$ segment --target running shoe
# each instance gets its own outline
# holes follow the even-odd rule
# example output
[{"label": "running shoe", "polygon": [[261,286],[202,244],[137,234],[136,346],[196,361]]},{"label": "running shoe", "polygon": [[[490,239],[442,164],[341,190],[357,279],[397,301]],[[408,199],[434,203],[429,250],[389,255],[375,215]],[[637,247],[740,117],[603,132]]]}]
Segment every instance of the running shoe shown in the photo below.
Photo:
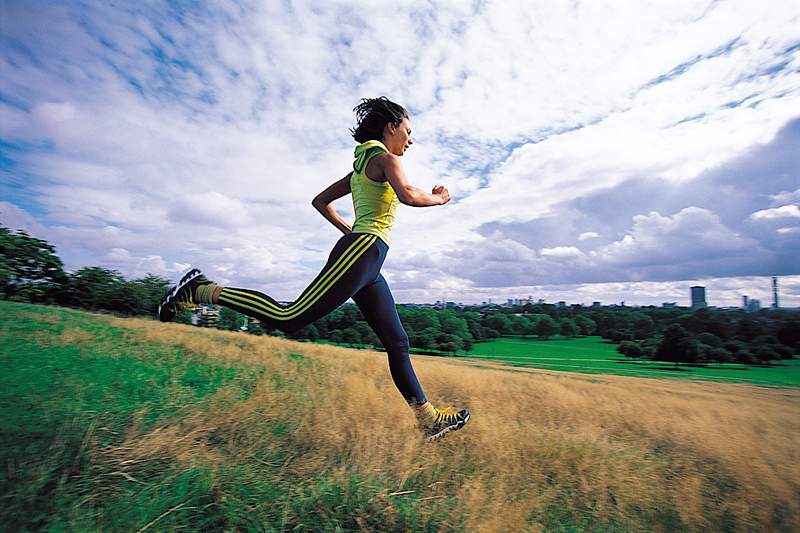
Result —
[{"label": "running shoe", "polygon": [[193,268],[183,275],[178,284],[173,287],[163,298],[158,309],[158,317],[160,321],[165,322],[172,321],[176,315],[179,308],[189,308],[197,306],[195,293],[198,286],[211,283],[202,273],[199,269]]},{"label": "running shoe", "polygon": [[435,409],[437,413],[435,421],[431,424],[422,424],[420,427],[425,437],[427,442],[432,442],[443,437],[449,432],[461,429],[470,420],[470,414],[468,410],[464,409],[457,411],[449,407]]}]

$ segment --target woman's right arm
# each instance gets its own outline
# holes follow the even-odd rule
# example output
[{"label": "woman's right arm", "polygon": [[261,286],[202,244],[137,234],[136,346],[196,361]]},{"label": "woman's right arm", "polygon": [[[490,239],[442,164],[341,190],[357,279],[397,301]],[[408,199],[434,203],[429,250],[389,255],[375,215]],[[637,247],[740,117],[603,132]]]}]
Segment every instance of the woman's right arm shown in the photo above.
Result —
[{"label": "woman's right arm", "polygon": [[380,161],[384,176],[391,185],[397,195],[399,200],[404,204],[417,207],[423,207],[441,205],[447,204],[450,200],[449,192],[445,186],[438,185],[433,188],[430,194],[410,184],[405,174],[399,157],[393,154],[386,154],[381,156]]},{"label": "woman's right arm", "polygon": [[350,193],[351,192],[349,183],[352,171],[343,178],[335,182],[315,197],[312,204],[327,220],[345,234],[351,233],[351,226],[343,219],[338,215],[332,205],[332,202]]}]

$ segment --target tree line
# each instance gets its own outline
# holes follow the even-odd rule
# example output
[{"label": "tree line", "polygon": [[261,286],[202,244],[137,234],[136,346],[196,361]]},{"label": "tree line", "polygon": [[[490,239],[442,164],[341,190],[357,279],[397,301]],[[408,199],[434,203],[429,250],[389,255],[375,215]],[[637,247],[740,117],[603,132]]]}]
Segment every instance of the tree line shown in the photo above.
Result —
[{"label": "tree line", "polygon": [[[511,307],[479,306],[436,308],[427,306],[399,305],[398,312],[413,347],[427,352],[456,354],[469,351],[475,343],[505,336],[533,337],[545,340],[555,337],[598,336],[618,344],[618,352],[628,357],[690,363],[731,362],[762,364],[781,359],[789,359],[800,352],[800,313],[794,311],[746,313],[740,310],[609,306],[605,307],[561,306],[531,303]],[[99,267],[85,267],[70,273],[66,272],[52,245],[21,230],[14,232],[0,225],[0,297],[10,300],[62,305],[129,316],[139,315],[154,316],[161,298],[171,285],[169,280],[150,274],[136,280],[127,280],[119,272]],[[296,339],[381,347],[380,341],[354,304],[346,304],[312,324],[286,336]],[[276,330],[270,330],[231,309],[220,307],[215,327],[258,334],[284,335]],[[175,319],[179,322],[191,323],[191,313],[182,310]]]}]

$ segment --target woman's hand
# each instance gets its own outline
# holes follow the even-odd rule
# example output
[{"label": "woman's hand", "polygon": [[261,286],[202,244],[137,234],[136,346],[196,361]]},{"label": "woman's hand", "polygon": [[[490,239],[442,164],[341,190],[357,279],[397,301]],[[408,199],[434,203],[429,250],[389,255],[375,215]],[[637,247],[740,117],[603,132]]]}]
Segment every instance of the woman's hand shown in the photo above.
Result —
[{"label": "woman's hand", "polygon": [[440,197],[441,201],[441,205],[448,204],[451,198],[449,192],[447,188],[441,185],[438,185],[432,188],[432,195]]}]

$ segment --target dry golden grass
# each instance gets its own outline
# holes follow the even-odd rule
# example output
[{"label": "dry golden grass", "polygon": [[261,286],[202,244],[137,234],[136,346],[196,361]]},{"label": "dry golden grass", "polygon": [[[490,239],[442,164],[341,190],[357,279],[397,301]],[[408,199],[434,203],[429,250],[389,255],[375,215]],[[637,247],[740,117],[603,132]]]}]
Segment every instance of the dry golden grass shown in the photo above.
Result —
[{"label": "dry golden grass", "polygon": [[[421,515],[454,496],[468,531],[540,531],[553,512],[617,525],[620,530],[644,531],[649,523],[668,524],[670,515],[679,517],[683,527],[693,531],[721,530],[749,531],[800,530],[800,392],[794,389],[769,389],[743,385],[705,383],[488,368],[457,360],[414,356],[415,369],[431,401],[470,408],[473,418],[464,429],[431,446],[422,442],[415,430],[413,417],[391,380],[385,354],[128,319],[112,321],[149,341],[175,345],[222,360],[256,363],[268,369],[256,389],[245,401],[222,397],[209,409],[186,415],[173,425],[142,433],[134,429],[122,446],[110,451],[121,464],[157,459],[191,462],[252,461],[259,450],[269,446],[267,422],[279,419],[288,423],[297,453],[281,466],[281,475],[295,479],[325,471],[335,477],[354,473],[392,481],[376,497],[385,501],[412,486]],[[271,377],[276,373],[293,386],[279,387]],[[305,360],[286,357],[290,353],[304,354]]]}]

